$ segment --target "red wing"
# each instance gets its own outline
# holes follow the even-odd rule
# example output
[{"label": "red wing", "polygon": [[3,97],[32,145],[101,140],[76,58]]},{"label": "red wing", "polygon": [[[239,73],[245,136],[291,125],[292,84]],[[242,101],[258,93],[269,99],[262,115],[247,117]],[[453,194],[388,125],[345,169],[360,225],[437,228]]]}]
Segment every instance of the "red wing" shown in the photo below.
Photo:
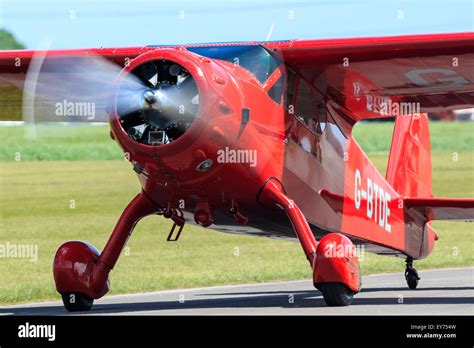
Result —
[{"label": "red wing", "polygon": [[474,33],[457,33],[453,34],[424,35],[370,38],[315,40],[296,40],[288,42],[269,43],[265,46],[273,50],[284,60],[287,65],[313,85],[326,99],[328,105],[341,110],[354,121],[368,118],[387,117],[410,112],[411,108],[421,107],[419,112],[438,112],[447,109],[462,109],[474,107]]},{"label": "red wing", "polygon": [[404,204],[407,211],[410,215],[419,214],[426,217],[428,221],[435,220],[453,220],[474,221],[474,199],[454,198],[410,198],[404,200]]}]

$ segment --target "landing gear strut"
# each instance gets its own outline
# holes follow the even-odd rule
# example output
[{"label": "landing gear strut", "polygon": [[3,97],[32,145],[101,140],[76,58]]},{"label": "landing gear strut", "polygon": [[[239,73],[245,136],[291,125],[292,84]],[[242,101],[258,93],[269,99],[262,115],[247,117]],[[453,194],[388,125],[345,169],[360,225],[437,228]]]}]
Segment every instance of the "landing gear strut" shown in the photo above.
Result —
[{"label": "landing gear strut", "polygon": [[417,271],[413,266],[413,260],[410,256],[406,261],[405,278],[410,289],[416,289],[418,282],[420,278]]},{"label": "landing gear strut", "polygon": [[54,261],[54,277],[57,291],[61,294],[65,308],[69,311],[87,311],[91,309],[94,300],[103,296],[109,291],[109,284],[108,275],[115,265],[124,246],[138,221],[145,216],[158,213],[161,209],[142,192],[135,197],[127,206],[118,221],[106,245],[101,253],[94,247],[88,243],[77,241],[70,241],[63,244],[56,253]]},{"label": "landing gear strut", "polygon": [[361,283],[361,278],[358,260],[356,255],[354,246],[349,238],[337,233],[330,233],[324,236],[318,243],[315,239],[310,227],[305,217],[295,202],[288,197],[285,193],[283,187],[279,181],[275,179],[268,181],[261,191],[259,198],[261,203],[268,205],[275,205],[283,209],[291,222],[305,254],[313,270],[313,283],[316,288],[320,290],[327,305],[330,306],[346,306],[350,305],[353,299],[353,295],[360,291]]}]

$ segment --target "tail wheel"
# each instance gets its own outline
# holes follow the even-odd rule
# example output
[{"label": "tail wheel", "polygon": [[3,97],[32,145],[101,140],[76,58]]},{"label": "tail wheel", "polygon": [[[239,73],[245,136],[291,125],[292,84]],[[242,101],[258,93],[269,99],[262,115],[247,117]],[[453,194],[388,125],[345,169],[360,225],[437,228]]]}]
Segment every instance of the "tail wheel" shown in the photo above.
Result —
[{"label": "tail wheel", "polygon": [[328,306],[348,306],[352,303],[354,292],[345,285],[341,283],[322,283],[317,287],[322,293],[325,301]]},{"label": "tail wheel", "polygon": [[63,303],[65,307],[69,312],[88,311],[92,308],[94,300],[86,295],[79,293],[61,293]]},{"label": "tail wheel", "polygon": [[416,272],[408,271],[407,271],[405,275],[408,287],[411,289],[416,289],[418,284],[419,279],[420,279],[417,273]]},{"label": "tail wheel", "polygon": [[417,271],[413,266],[413,259],[409,256],[406,261],[405,277],[407,284],[410,289],[416,289],[420,278]]}]

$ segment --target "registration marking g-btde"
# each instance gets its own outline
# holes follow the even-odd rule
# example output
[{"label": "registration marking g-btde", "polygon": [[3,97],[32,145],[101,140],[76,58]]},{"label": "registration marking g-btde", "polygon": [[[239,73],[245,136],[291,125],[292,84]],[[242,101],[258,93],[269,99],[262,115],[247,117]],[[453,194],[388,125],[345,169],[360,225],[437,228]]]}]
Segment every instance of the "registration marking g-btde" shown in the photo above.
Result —
[{"label": "registration marking g-btde", "polygon": [[362,200],[366,201],[365,209],[366,217],[377,224],[388,232],[391,232],[390,215],[390,208],[389,203],[391,198],[389,193],[384,191],[381,186],[370,178],[367,178],[365,188],[362,183],[362,178],[359,169],[356,169],[355,174],[355,190],[354,201],[356,209],[359,210],[364,207],[362,205]]}]

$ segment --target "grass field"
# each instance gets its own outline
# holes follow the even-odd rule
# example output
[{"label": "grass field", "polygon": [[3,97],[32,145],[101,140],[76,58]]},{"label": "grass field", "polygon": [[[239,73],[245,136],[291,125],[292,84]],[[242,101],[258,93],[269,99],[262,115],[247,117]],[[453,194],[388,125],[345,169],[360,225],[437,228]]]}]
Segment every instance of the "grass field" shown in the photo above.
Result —
[{"label": "grass field", "polygon": [[[38,244],[39,256],[36,263],[28,259],[0,258],[0,304],[57,298],[52,275],[52,260],[57,247],[66,240],[75,239],[85,240],[102,249],[122,209],[139,190],[139,184],[128,163],[123,160],[121,150],[109,139],[107,127],[60,127],[38,129],[38,140],[24,140],[24,127],[0,127],[0,212],[0,244]],[[165,239],[171,223],[153,215],[139,223],[122,256],[111,275],[112,293],[134,292],[228,284],[311,278],[310,270],[298,243],[222,234],[201,228],[186,226],[179,243],[167,243]],[[433,151],[434,193],[440,196],[474,197],[474,125],[470,123],[433,123],[431,127]],[[474,265],[473,225],[468,223],[438,223],[434,224],[441,236],[431,257],[416,263],[418,269]],[[381,171],[385,169],[391,134],[391,123],[370,123],[358,125],[354,133]],[[364,274],[384,272],[403,272],[404,262],[400,259],[366,254],[361,266]]]}]

